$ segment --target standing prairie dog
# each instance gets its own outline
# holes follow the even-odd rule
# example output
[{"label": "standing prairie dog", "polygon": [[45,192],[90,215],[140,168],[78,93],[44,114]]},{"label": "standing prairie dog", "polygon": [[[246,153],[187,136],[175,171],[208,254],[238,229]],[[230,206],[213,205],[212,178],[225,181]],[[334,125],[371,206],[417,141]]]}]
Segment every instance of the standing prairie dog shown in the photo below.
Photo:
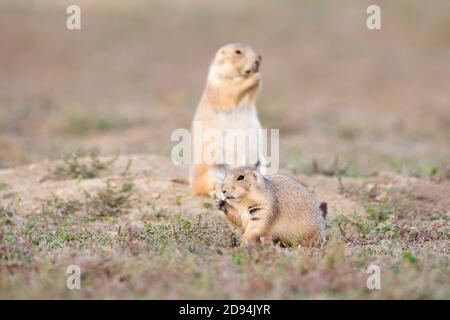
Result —
[{"label": "standing prairie dog", "polygon": [[244,232],[240,243],[244,244],[258,241],[262,237],[269,237],[276,242],[291,246],[299,244],[309,246],[320,244],[324,241],[324,218],[326,214],[326,203],[318,204],[311,193],[297,180],[285,175],[261,175],[253,166],[244,166],[229,171],[219,189],[218,201],[217,206],[225,213],[225,217],[233,226],[240,227]]},{"label": "standing prairie dog", "polygon": [[[220,152],[235,149],[235,142],[226,142],[227,129],[254,129],[259,139],[265,139],[258,134],[262,126],[257,116],[255,104],[262,82],[259,70],[261,58],[250,46],[242,43],[232,43],[224,46],[218,50],[210,66],[206,86],[193,120],[193,127],[199,123],[202,127],[202,133],[198,133],[193,129],[193,151],[198,150],[202,158],[201,163],[195,163],[190,167],[189,180],[193,194],[209,194],[213,192],[216,186],[222,179],[219,172],[215,170],[217,164],[223,164],[231,168],[244,165],[253,164],[249,158],[249,152],[254,160],[256,159],[255,163],[266,162],[262,158],[259,148],[248,148],[231,160],[227,159],[222,163],[209,163],[203,160],[205,153],[213,147]],[[224,139],[226,143],[219,145],[205,137],[205,133],[205,132],[218,132]]]}]

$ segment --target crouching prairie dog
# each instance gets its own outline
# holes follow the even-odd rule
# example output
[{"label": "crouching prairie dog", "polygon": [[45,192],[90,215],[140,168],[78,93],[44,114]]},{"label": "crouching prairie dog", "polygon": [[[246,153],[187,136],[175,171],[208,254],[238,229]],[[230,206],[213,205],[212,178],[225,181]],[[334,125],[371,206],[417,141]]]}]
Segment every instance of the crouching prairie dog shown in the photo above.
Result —
[{"label": "crouching prairie dog", "polygon": [[[213,193],[216,186],[223,178],[215,169],[216,164],[224,164],[233,167],[266,162],[262,157],[259,149],[249,148],[238,154],[232,159],[226,159],[221,163],[209,163],[203,159],[209,150],[215,149],[218,153],[224,154],[229,150],[235,150],[236,144],[233,140],[220,145],[205,136],[206,132],[216,131],[225,139],[227,129],[237,129],[254,130],[260,139],[265,139],[258,134],[261,127],[257,114],[255,104],[262,82],[259,70],[261,62],[261,56],[254,51],[251,46],[241,43],[231,43],[219,48],[210,66],[205,88],[193,120],[193,154],[198,154],[202,157],[201,161],[193,164],[190,169],[189,180],[192,191],[196,195]],[[197,132],[195,125],[201,126],[201,132]],[[250,158],[249,152],[253,153]]]},{"label": "crouching prairie dog", "polygon": [[273,241],[290,246],[302,245],[309,246],[322,244],[324,240],[325,217],[327,209],[325,203],[319,204],[312,195],[300,182],[293,178],[285,175],[261,175],[252,165],[229,170],[223,182],[218,189],[216,205],[223,211],[228,222],[233,226],[240,228],[244,231],[241,241],[242,244],[257,242],[262,237],[270,237]]}]

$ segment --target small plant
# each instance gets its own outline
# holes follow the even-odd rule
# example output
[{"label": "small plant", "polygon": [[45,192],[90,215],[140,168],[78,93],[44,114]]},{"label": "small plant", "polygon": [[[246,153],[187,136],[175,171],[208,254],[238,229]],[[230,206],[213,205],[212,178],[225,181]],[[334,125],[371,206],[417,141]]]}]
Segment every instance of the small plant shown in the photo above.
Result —
[{"label": "small plant", "polygon": [[116,161],[117,157],[107,161],[100,160],[100,153],[98,149],[86,150],[79,148],[74,152],[70,152],[63,155],[61,159],[63,163],[58,165],[51,172],[49,176],[54,179],[88,179],[96,177],[103,171],[107,169],[110,165]]},{"label": "small plant", "polygon": [[107,187],[99,191],[93,196],[86,192],[85,191],[86,201],[86,210],[88,214],[96,216],[116,216],[122,214],[125,209],[129,208],[129,201],[132,194],[131,191],[132,188],[122,186],[121,188],[113,187],[108,183]]},{"label": "small plant", "polygon": [[166,216],[166,209],[162,208],[158,208],[155,203],[148,203],[150,214],[156,217],[157,218],[162,218]]},{"label": "small plant", "polygon": [[16,197],[14,197],[9,203],[1,204],[0,202],[0,217],[3,217],[10,218],[15,215],[17,214],[20,199]]},{"label": "small plant", "polygon": [[13,221],[8,217],[6,217],[1,220],[0,221],[0,225],[12,225],[13,223]]},{"label": "small plant", "polygon": [[150,247],[154,250],[160,252],[170,244],[173,242],[173,228],[171,224],[153,224],[146,222],[141,232],[141,236],[145,239]]},{"label": "small plant", "polygon": [[177,219],[177,228],[183,236],[189,239],[193,237],[195,231],[193,225],[194,224],[190,221],[179,217]]},{"label": "small plant", "polygon": [[203,206],[205,209],[209,209],[212,208],[212,204],[208,202],[203,202]]},{"label": "small plant", "polygon": [[435,209],[436,215],[435,214],[432,218],[432,220],[437,220],[450,221],[450,215],[449,215],[442,211]]},{"label": "small plant", "polygon": [[244,261],[245,258],[243,254],[242,253],[237,251],[238,252],[233,252],[231,255],[231,260],[232,258],[233,262],[239,265],[241,265]]},{"label": "small plant", "polygon": [[89,233],[81,229],[71,226],[64,226],[58,225],[55,229],[45,228],[43,230],[39,229],[35,229],[29,232],[30,239],[32,244],[40,247],[44,247],[50,250],[53,250],[69,246],[77,248],[83,248],[86,244],[86,240],[91,237]]},{"label": "small plant", "polygon": [[16,213],[16,208],[10,205],[5,205],[7,206],[0,205],[0,216],[3,216],[8,218],[12,216]]},{"label": "small plant", "polygon": [[379,203],[366,201],[364,205],[366,211],[373,220],[378,221],[382,221],[386,220],[393,215],[395,208],[389,203]]},{"label": "small plant", "polygon": [[125,181],[122,185],[122,192],[130,192],[134,187],[134,183],[131,181]]},{"label": "small plant", "polygon": [[0,181],[0,192],[1,192],[7,189],[8,188],[8,184],[7,184],[4,182]]},{"label": "small plant", "polygon": [[89,115],[90,116],[74,114],[70,116],[66,125],[63,129],[67,132],[78,135],[82,135],[91,132],[105,132],[120,129],[126,128],[132,124],[128,119],[119,116]]},{"label": "small plant", "polygon": [[407,251],[405,253],[404,251],[403,257],[404,261],[408,263],[413,265],[417,264],[417,259],[411,252]]},{"label": "small plant", "polygon": [[447,164],[447,166],[444,164],[439,165],[429,164],[425,164],[416,169],[413,173],[414,176],[421,177],[437,178],[444,179],[448,179],[450,176],[450,168]]},{"label": "small plant", "polygon": [[393,223],[392,219],[388,219],[380,222],[375,225],[371,231],[370,234],[374,236],[380,236],[384,238],[390,238],[397,235],[399,230],[397,226]]},{"label": "small plant", "polygon": [[357,226],[364,236],[367,236],[370,232],[375,226],[376,225],[372,221],[365,219],[355,212],[352,213],[351,217],[344,216],[346,219],[354,225]]},{"label": "small plant", "polygon": [[50,199],[46,199],[42,201],[42,213],[54,216],[65,216],[70,215],[82,209],[83,207],[83,202],[76,200],[64,200],[54,195]]},{"label": "small plant", "polygon": [[304,173],[308,175],[320,174],[328,176],[338,176],[355,177],[359,176],[358,170],[349,161],[343,165],[338,155],[335,155],[334,158],[325,165],[321,166],[315,158],[311,163],[304,168]]}]

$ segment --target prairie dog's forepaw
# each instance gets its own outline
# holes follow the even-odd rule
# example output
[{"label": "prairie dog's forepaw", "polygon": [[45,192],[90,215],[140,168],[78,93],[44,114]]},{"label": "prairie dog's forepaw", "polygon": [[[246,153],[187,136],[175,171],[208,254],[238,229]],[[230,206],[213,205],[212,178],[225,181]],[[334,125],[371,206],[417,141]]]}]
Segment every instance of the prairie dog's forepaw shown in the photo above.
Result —
[{"label": "prairie dog's forepaw", "polygon": [[260,72],[257,72],[253,74],[254,80],[258,82],[262,80],[262,76]]},{"label": "prairie dog's forepaw", "polygon": [[216,208],[222,211],[226,214],[227,213],[226,210],[226,201],[222,199],[219,199],[219,198],[215,200],[215,204]]}]

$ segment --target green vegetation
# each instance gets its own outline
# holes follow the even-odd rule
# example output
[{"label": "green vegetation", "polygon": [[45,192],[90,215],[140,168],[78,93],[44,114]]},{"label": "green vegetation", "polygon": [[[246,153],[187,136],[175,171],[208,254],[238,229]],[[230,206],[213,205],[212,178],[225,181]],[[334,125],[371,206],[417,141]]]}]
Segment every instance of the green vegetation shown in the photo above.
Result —
[{"label": "green vegetation", "polygon": [[96,177],[102,172],[104,171],[112,164],[116,161],[116,157],[106,161],[100,160],[100,152],[98,149],[86,150],[82,148],[78,148],[77,151],[65,153],[61,159],[62,163],[57,165],[50,170],[49,178],[58,180],[71,179],[88,179]]},{"label": "green vegetation", "polygon": [[1,192],[7,189],[8,185],[9,184],[3,183],[5,182],[0,181],[0,192]]},{"label": "green vegetation", "polygon": [[108,131],[124,129],[132,125],[131,121],[123,117],[116,115],[109,115],[105,116],[101,115],[90,116],[80,115],[71,115],[67,120],[67,122],[63,130],[64,132],[77,135],[84,135],[89,133],[98,132],[108,132]]},{"label": "green vegetation", "polygon": [[132,185],[127,181],[119,187],[115,187],[108,183],[107,187],[103,189],[98,191],[93,195],[85,192],[85,199],[86,210],[88,214],[95,216],[103,217],[108,216],[116,216],[124,213],[126,209],[130,208],[130,198],[132,195]]},{"label": "green vegetation", "polygon": [[[177,196],[163,207],[159,201],[147,203],[141,208],[135,196],[136,182],[129,180],[107,180],[106,186],[96,191],[83,192],[84,197],[63,199],[54,195],[39,200],[40,205],[33,214],[24,215],[20,201],[14,200],[0,210],[0,264],[8,267],[0,270],[0,297],[89,297],[92,291],[98,296],[157,298],[181,297],[202,298],[402,298],[448,298],[450,293],[445,271],[447,267],[449,230],[448,217],[441,212],[432,219],[416,221],[401,219],[407,209],[390,200],[376,201],[373,194],[355,193],[347,196],[355,196],[364,208],[365,215],[354,213],[347,215],[331,212],[327,218],[327,241],[322,248],[282,248],[271,243],[241,247],[237,245],[239,236],[230,229],[220,217],[214,214],[209,202],[199,201],[196,210],[208,210],[201,214],[179,214],[181,196]],[[67,264],[80,264],[83,271],[82,291],[70,293],[64,288]],[[382,290],[369,291],[366,286],[366,267],[374,263],[382,267]],[[140,217],[136,224],[128,224],[132,208],[139,208]],[[33,269],[38,271],[38,277],[30,277]],[[8,268],[14,268],[14,282]]]}]

